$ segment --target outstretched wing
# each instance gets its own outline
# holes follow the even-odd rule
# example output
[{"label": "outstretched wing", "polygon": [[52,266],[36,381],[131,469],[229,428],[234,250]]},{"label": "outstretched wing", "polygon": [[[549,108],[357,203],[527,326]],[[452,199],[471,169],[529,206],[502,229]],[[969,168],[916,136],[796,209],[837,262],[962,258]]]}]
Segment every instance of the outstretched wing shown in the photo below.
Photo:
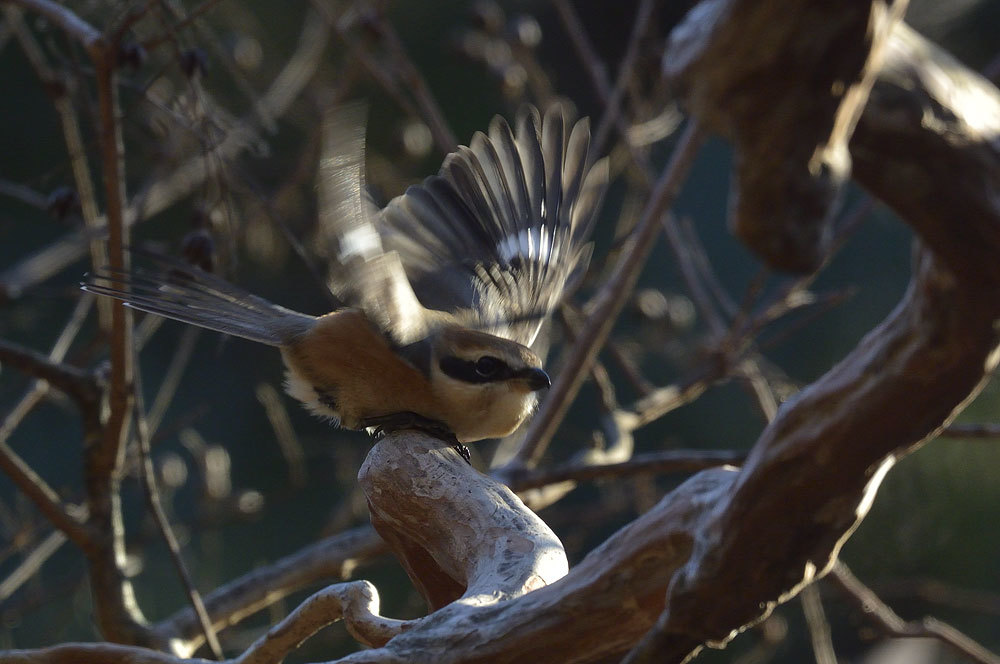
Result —
[{"label": "outstretched wing", "polygon": [[318,179],[320,228],[330,254],[330,288],[339,299],[362,310],[393,343],[402,346],[419,341],[427,335],[426,311],[415,295],[398,253],[384,248],[378,226],[378,211],[364,192],[365,124],[365,108],[363,104],[352,104],[335,109],[325,116],[323,126],[322,151]]},{"label": "outstretched wing", "polygon": [[451,311],[470,310],[487,331],[531,346],[545,318],[588,266],[592,246],[586,243],[607,183],[606,159],[588,167],[590,131],[587,119],[572,123],[567,106],[558,103],[547,110],[543,120],[536,109],[527,106],[518,116],[515,133],[501,116],[494,119],[487,135],[477,132],[468,147],[463,146],[446,158],[440,173],[409,189],[383,209],[377,229],[381,245],[398,257],[422,304],[429,308]]}]

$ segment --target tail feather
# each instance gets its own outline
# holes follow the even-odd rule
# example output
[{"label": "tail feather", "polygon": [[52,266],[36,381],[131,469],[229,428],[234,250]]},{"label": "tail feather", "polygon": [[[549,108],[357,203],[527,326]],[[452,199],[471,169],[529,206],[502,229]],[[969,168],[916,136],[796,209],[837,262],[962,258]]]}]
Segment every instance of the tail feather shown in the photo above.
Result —
[{"label": "tail feather", "polygon": [[287,309],[252,294],[214,275],[165,257],[154,258],[166,270],[152,271],[140,268],[127,272],[106,269],[88,275],[80,287],[85,291],[121,300],[128,306],[152,314],[273,346],[285,345],[310,329],[317,318]]}]

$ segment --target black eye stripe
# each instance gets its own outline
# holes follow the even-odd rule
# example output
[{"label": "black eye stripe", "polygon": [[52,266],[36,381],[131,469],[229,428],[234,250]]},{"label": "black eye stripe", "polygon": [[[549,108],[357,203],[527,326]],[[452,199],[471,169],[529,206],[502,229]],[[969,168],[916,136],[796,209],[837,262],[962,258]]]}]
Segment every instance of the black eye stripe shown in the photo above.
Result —
[{"label": "black eye stripe", "polygon": [[477,368],[477,360],[466,360],[453,356],[445,356],[439,360],[439,366],[442,372],[455,379],[470,383],[485,383],[502,381],[511,378],[513,374],[512,370],[503,362],[494,358],[497,367],[490,375],[483,375]]}]

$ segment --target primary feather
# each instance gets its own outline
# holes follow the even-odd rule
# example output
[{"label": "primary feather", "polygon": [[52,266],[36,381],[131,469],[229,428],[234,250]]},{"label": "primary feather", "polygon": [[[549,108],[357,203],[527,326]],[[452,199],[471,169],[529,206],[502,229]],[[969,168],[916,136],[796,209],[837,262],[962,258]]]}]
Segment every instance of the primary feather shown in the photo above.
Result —
[{"label": "primary feather", "polygon": [[589,165],[590,128],[587,119],[572,123],[567,106],[555,103],[541,119],[534,107],[524,107],[516,121],[516,136],[502,116],[494,119],[487,134],[477,133],[468,145],[449,155],[438,173],[392,200],[373,223],[385,251],[396,253],[420,301],[427,307],[452,311],[469,310],[481,328],[526,345],[532,345],[544,320],[586,268],[592,251],[587,240],[608,181],[606,160]]}]

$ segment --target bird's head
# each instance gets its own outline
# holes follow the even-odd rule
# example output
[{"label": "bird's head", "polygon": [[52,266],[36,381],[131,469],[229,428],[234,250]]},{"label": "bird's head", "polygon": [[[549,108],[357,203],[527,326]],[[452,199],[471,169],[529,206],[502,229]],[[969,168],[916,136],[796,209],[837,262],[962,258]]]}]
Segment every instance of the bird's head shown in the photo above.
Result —
[{"label": "bird's head", "polygon": [[450,325],[433,334],[430,374],[430,382],[438,401],[449,405],[446,422],[461,442],[510,435],[537,406],[537,392],[550,386],[549,375],[543,370],[541,359],[530,349],[516,342],[483,332]]}]

